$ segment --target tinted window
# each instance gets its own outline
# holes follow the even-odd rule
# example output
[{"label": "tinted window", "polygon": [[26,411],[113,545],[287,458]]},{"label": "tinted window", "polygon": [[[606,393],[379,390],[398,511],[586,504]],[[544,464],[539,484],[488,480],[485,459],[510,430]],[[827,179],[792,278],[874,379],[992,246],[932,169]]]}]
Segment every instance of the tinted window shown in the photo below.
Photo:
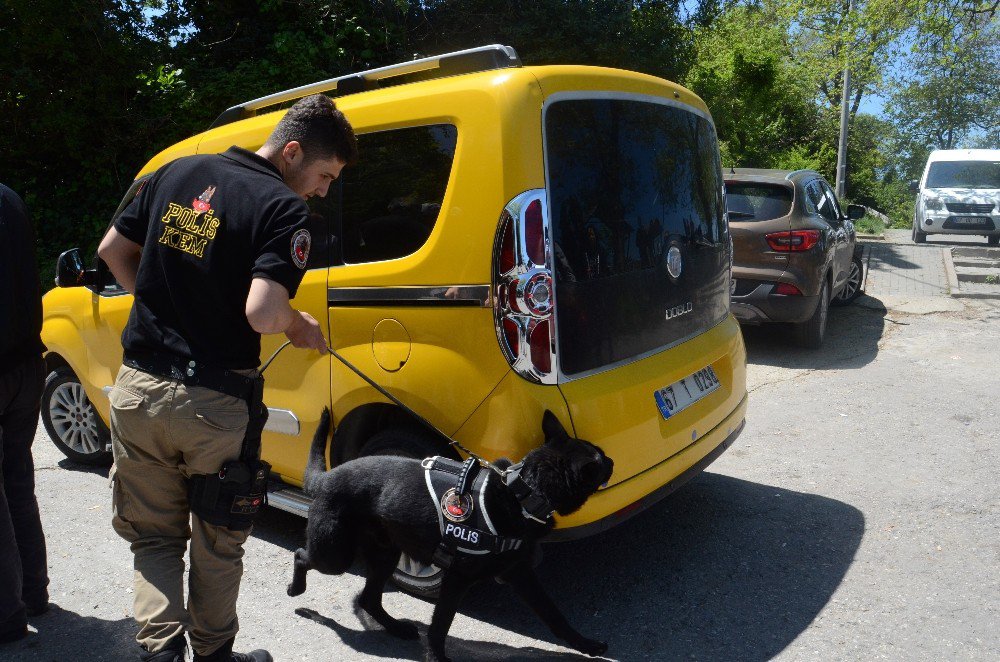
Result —
[{"label": "tinted window", "polygon": [[826,194],[819,180],[815,180],[806,185],[807,210],[813,213],[817,212],[829,221],[834,222],[838,220],[839,216],[830,199]]},{"label": "tinted window", "polygon": [[742,222],[770,220],[787,215],[791,211],[792,197],[792,191],[788,187],[777,184],[767,184],[744,182],[731,182],[726,185],[727,193],[727,205],[731,222]]},{"label": "tinted window", "polygon": [[451,125],[432,125],[358,135],[359,163],[344,170],[338,187],[332,186],[326,199],[311,199],[310,206],[315,215],[312,220],[314,237],[322,233],[323,241],[314,240],[313,257],[329,264],[360,263],[393,259],[415,253],[426,241],[437,220],[451,171],[457,139],[457,129]]},{"label": "tinted window", "polygon": [[[728,234],[723,215],[721,170],[714,127],[707,119],[672,105],[628,100],[588,99],[554,102],[545,114],[547,171],[555,255],[558,334],[561,370],[568,375],[593,370],[678,342],[720,321],[728,310]],[[667,273],[667,255],[676,247],[682,269],[676,278]]]},{"label": "tinted window", "polygon": [[967,188],[996,189],[1000,188],[1000,162],[974,161],[955,161],[953,162],[936,162],[931,164],[926,183],[927,188]]},{"label": "tinted window", "polygon": [[835,193],[828,183],[821,181],[820,184],[829,203],[829,210],[833,215],[833,220],[840,220],[842,217],[841,211]]}]

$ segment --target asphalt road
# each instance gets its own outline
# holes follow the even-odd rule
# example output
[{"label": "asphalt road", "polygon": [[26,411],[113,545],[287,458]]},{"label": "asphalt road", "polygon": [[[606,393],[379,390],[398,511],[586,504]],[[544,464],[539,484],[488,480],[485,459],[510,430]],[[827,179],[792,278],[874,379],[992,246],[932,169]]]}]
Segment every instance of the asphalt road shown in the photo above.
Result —
[{"label": "asphalt road", "polygon": [[[777,328],[746,329],[751,397],[746,429],[736,444],[701,476],[664,502],[612,531],[581,541],[548,546],[540,572],[553,597],[583,634],[609,642],[608,658],[622,660],[1000,660],[1000,525],[998,375],[1000,371],[1000,304],[968,302],[955,311],[916,314],[884,309],[879,300],[867,298],[863,305],[831,311],[828,345],[821,353],[792,349]],[[65,461],[40,426],[35,448],[39,497],[48,540],[53,611],[33,621],[29,638],[0,648],[1,660],[135,660],[130,553],[110,528],[110,494],[106,474]],[[291,551],[302,543],[302,519],[272,509],[261,517],[247,549],[237,650],[267,646],[278,660],[418,660],[422,646],[367,629],[350,608],[363,580],[352,574],[334,578],[311,574],[308,592],[292,599],[283,592],[291,571]],[[566,650],[504,587],[490,583],[468,598],[450,632],[449,653],[457,660],[589,659]],[[386,609],[426,628],[432,605],[396,591],[386,595]]]}]

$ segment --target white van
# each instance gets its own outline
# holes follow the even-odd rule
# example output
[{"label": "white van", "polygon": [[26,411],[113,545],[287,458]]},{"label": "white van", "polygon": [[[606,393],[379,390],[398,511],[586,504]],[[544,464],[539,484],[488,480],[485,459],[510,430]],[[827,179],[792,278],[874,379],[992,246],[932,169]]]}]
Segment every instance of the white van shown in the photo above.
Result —
[{"label": "white van", "polygon": [[915,208],[912,236],[914,243],[924,243],[928,234],[961,234],[986,236],[991,247],[1000,244],[1000,149],[963,149],[959,150],[935,150],[930,154],[921,179],[910,183],[910,190],[919,193]]}]

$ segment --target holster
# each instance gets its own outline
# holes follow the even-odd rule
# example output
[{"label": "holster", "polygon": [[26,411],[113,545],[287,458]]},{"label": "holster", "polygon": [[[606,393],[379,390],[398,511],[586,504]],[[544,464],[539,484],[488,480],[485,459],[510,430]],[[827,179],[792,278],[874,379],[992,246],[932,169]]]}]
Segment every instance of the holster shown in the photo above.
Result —
[{"label": "holster", "polygon": [[267,486],[270,464],[259,459],[262,432],[268,416],[267,408],[263,403],[263,377],[258,377],[252,381],[250,392],[246,397],[249,417],[239,459],[226,462],[217,473],[192,475],[189,480],[189,502],[191,511],[204,521],[233,530],[245,530],[250,528],[261,507],[266,504]]}]

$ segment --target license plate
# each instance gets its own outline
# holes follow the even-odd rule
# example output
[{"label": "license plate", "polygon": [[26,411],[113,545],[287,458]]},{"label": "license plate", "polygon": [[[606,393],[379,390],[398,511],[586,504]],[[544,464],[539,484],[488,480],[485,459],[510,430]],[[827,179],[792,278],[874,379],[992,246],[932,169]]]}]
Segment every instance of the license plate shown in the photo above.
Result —
[{"label": "license plate", "polygon": [[667,419],[718,389],[721,385],[711,365],[706,367],[668,386],[654,392],[654,397],[658,408],[664,419]]},{"label": "license plate", "polygon": [[966,225],[979,225],[983,224],[987,219],[982,217],[968,216],[957,216],[953,217],[953,221],[957,224]]}]

